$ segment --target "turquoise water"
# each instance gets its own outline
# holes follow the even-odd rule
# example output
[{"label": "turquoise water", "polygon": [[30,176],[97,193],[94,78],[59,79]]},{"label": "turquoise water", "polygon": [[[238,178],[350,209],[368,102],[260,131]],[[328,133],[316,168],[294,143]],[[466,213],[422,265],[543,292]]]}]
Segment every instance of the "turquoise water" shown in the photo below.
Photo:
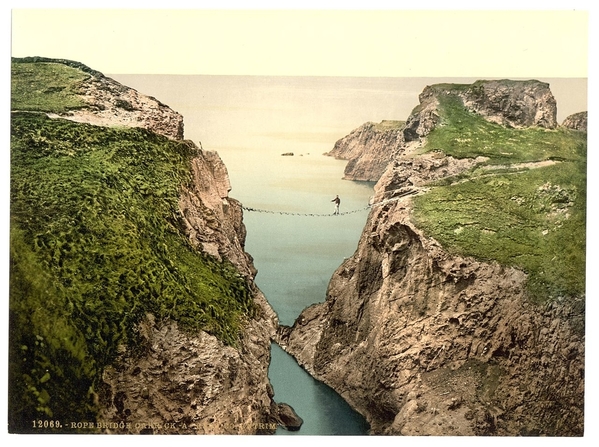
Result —
[{"label": "turquoise water", "polygon": [[268,374],[275,391],[275,400],[291,404],[304,421],[300,431],[292,432],[279,427],[276,433],[278,435],[366,435],[368,430],[368,425],[362,416],[356,412],[328,386],[314,379],[301,368],[297,364],[293,358],[282,350],[278,345],[273,344],[271,366]]},{"label": "turquoise water", "polygon": [[[245,207],[267,209],[276,213],[243,212],[247,230],[246,251],[251,254],[258,272],[256,282],[278,315],[281,324],[291,325],[303,309],[314,303],[325,301],[328,282],[336,268],[354,252],[367,218],[367,206],[373,193],[371,184],[341,180],[346,162],[321,155],[332,149],[336,141],[369,120],[404,119],[417,100],[423,81],[408,82],[401,79],[181,76],[124,75],[114,77],[122,82],[156,98],[184,115],[186,136],[207,150],[216,150],[227,166],[232,188],[230,196],[240,200]],[[273,344],[269,373],[277,401],[290,404],[305,421],[300,431],[292,433],[280,428],[278,434],[309,435],[346,435],[367,434],[368,426],[364,418],[350,408],[344,400],[329,387],[315,380],[278,346]],[[331,201],[337,194],[341,199],[340,212],[363,210],[349,215],[332,216],[334,206]],[[325,217],[290,216],[281,213],[332,214]],[[281,156],[292,151],[294,156]]]},{"label": "turquoise water", "polygon": [[[280,163],[284,166],[260,177],[259,195],[256,191],[245,194],[240,191],[252,191],[249,187],[241,189],[236,196],[245,206],[283,212],[314,214],[329,214],[323,217],[298,216],[244,211],[244,220],[247,230],[246,250],[253,256],[258,273],[256,281],[277,313],[281,324],[291,325],[302,310],[311,304],[324,301],[328,283],[335,269],[355,251],[360,234],[367,217],[367,206],[372,193],[372,184],[342,181],[343,162],[319,155],[309,161],[277,156],[271,160],[273,167]],[[331,201],[337,194],[342,199],[340,211],[363,210],[353,214],[336,216],[332,215],[334,206]],[[316,180],[304,180],[314,176]]]},{"label": "turquoise water", "polygon": [[[221,155],[232,173],[238,167],[254,164],[271,167],[259,176],[245,175],[235,177],[235,184],[243,185],[235,195],[245,206],[280,212],[328,214],[322,217],[296,216],[274,213],[244,212],[244,221],[247,228],[246,250],[254,257],[254,263],[258,271],[256,282],[278,315],[281,324],[292,325],[302,310],[312,304],[325,301],[328,281],[344,259],[352,255],[355,250],[368,213],[365,209],[372,194],[372,184],[341,180],[345,163],[322,155],[285,157],[277,153],[267,154],[247,150],[233,154],[224,151]],[[356,412],[331,388],[314,379],[277,345],[273,343],[269,376],[275,392],[275,401],[289,403],[305,421],[299,432],[289,432],[279,427],[276,434],[289,435],[354,435],[367,434],[368,425],[362,416]],[[353,214],[334,216],[332,200],[337,194],[342,199],[340,212],[362,210]]]}]

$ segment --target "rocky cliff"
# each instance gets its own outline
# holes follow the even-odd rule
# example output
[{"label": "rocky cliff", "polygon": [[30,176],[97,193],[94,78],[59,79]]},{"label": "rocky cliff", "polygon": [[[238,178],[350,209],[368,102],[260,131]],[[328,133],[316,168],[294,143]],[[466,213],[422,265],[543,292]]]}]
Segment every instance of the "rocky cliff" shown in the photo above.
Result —
[{"label": "rocky cliff", "polygon": [[[13,113],[20,119],[14,119],[13,153],[21,156],[12,171],[29,169],[31,161],[20,154],[36,147],[40,158],[59,160],[69,169],[92,158],[114,158],[114,164],[84,165],[90,185],[102,177],[100,189],[108,190],[109,198],[97,194],[87,205],[74,198],[74,206],[90,229],[104,228],[92,238],[110,237],[111,229],[110,202],[149,205],[164,201],[171,183],[144,182],[143,175],[191,179],[171,189],[179,192],[178,209],[165,217],[168,222],[137,228],[125,209],[117,212],[122,231],[136,234],[169,226],[170,239],[142,237],[149,244],[181,237],[205,257],[193,257],[196,263],[206,262],[217,267],[196,280],[211,288],[211,298],[217,302],[194,302],[195,309],[202,306],[225,322],[228,308],[217,299],[229,297],[221,288],[220,265],[234,265],[234,285],[244,284],[251,298],[251,309],[243,315],[235,344],[204,331],[193,331],[168,318],[147,312],[130,334],[127,319],[111,321],[96,318],[90,302],[84,311],[78,312],[94,324],[120,326],[126,337],[114,329],[107,336],[87,322],[78,327],[72,321],[64,325],[75,334],[63,347],[65,337],[44,325],[42,338],[37,327],[15,339],[14,349],[21,349],[22,340],[37,339],[28,352],[35,361],[35,354],[54,369],[36,380],[37,369],[14,366],[12,408],[29,415],[41,410],[20,404],[25,400],[16,384],[23,377],[31,381],[28,392],[44,396],[45,412],[57,418],[55,392],[90,419],[63,421],[61,428],[74,432],[181,434],[242,434],[271,433],[281,420],[274,396],[267,374],[270,358],[270,344],[278,323],[275,314],[254,282],[255,270],[250,256],[244,251],[245,231],[240,203],[227,195],[231,188],[226,168],[217,153],[201,150],[192,142],[183,140],[183,117],[159,101],[127,87],[77,62],[36,57],[13,60]],[[159,309],[173,305],[173,314],[185,298],[178,296],[170,305],[158,295],[169,286],[150,283],[163,276],[142,276],[151,266],[140,266],[132,259],[133,270],[104,281],[102,288],[115,290],[93,294],[106,301],[135,302],[132,309],[123,304],[127,314],[155,299]],[[54,377],[65,373],[64,358],[73,363],[74,377],[85,376],[84,402],[69,402],[70,391]],[[135,338],[135,343],[119,343],[114,361],[110,349],[100,350],[110,360],[100,359],[82,373],[76,363],[90,351],[89,344],[104,344]],[[71,236],[72,228],[60,227],[71,239],[52,241],[53,246],[70,248],[54,250],[55,270],[60,270],[69,251],[74,252],[79,235]],[[29,300],[36,303],[37,296],[15,281],[11,289],[11,309],[17,316],[25,314],[21,309]],[[164,160],[148,160],[150,142],[156,158],[173,161],[176,170],[186,166],[191,152],[191,176],[153,171],[152,163]],[[172,280],[178,269],[189,269],[189,264],[179,264],[173,247],[165,264],[151,267]],[[83,125],[64,124],[62,133],[53,134],[42,127],[45,121],[62,122],[66,119]],[[115,254],[108,247],[96,262],[106,264],[115,259],[130,257],[125,250]],[[11,198],[13,209],[27,209],[14,184]],[[134,178],[121,179],[130,165],[144,165],[145,169]],[[44,351],[38,341],[47,339],[56,345],[57,359],[53,361],[54,351]],[[31,430],[30,420],[15,420],[10,430]],[[80,270],[92,253],[87,253],[71,265]],[[118,133],[122,127],[144,128],[150,132]],[[29,216],[13,222],[28,232]],[[162,242],[152,249],[165,254],[171,247]],[[60,218],[53,208],[45,217],[47,223]],[[16,259],[27,250],[13,242]],[[62,302],[56,296],[52,306],[59,313]],[[99,380],[94,376],[96,363],[103,373]],[[106,137],[95,126],[111,128]],[[100,289],[90,281],[83,287]],[[77,301],[69,301],[69,310],[78,305]],[[141,220],[162,219],[157,214]],[[146,186],[159,184],[160,192]],[[141,200],[137,202],[128,201],[131,195]],[[111,303],[101,304],[106,313]],[[93,264],[87,278],[94,277]],[[99,155],[108,146],[108,156]],[[48,176],[47,171],[37,172],[41,176]],[[151,258],[156,265],[163,261]]]},{"label": "rocky cliff", "polygon": [[490,122],[517,128],[536,126],[552,129],[557,126],[556,118],[557,114],[556,103],[548,84],[532,80],[521,82],[505,80],[501,81],[479,81],[470,85],[440,84],[426,87],[419,97],[420,104],[406,122],[385,120],[380,123],[366,123],[335,143],[334,149],[326,154],[348,161],[344,174],[345,179],[363,181],[378,181],[389,163],[405,151],[405,144],[427,135],[439,122],[439,97],[449,93],[460,98],[465,108],[482,116]]},{"label": "rocky cliff", "polygon": [[555,127],[556,104],[546,84],[535,82],[491,81],[465,86],[438,85],[426,88],[403,130],[405,143],[377,183],[373,207],[354,255],[340,266],[329,283],[326,302],[306,308],[291,328],[280,327],[279,342],[315,377],[329,384],[370,421],[372,434],[431,435],[544,435],[579,436],[583,435],[584,387],[584,294],[534,303],[527,292],[527,273],[518,268],[451,253],[414,224],[414,197],[402,195],[407,189],[425,195],[433,181],[452,178],[459,184],[459,175],[485,162],[485,157],[457,159],[438,150],[420,155],[431,131],[447,122],[440,105],[446,95],[460,98],[461,107],[507,127]]},{"label": "rocky cliff", "polygon": [[350,134],[336,142],[334,148],[327,155],[348,161],[344,171],[344,178],[349,180],[366,181],[377,181],[384,171],[389,162],[402,150],[404,143],[402,130],[404,122],[399,121],[383,121],[379,123],[367,123],[354,130]]},{"label": "rocky cliff", "polygon": [[215,337],[203,332],[191,334],[180,331],[176,323],[157,324],[150,314],[139,328],[147,348],[142,352],[124,352],[113,366],[105,371],[103,397],[105,408],[102,414],[103,420],[124,422],[129,428],[108,430],[117,433],[139,433],[242,434],[271,433],[277,422],[278,408],[272,399],[274,394],[267,375],[270,361],[270,342],[277,325],[276,315],[261,292],[252,282],[256,272],[250,256],[244,251],[245,233],[240,202],[228,196],[230,185],[226,168],[217,153],[198,150],[198,155],[192,162],[194,182],[188,187],[184,187],[179,202],[181,219],[191,243],[199,249],[217,258],[230,260],[250,282],[257,312],[255,317],[247,320],[238,347],[227,346]]}]

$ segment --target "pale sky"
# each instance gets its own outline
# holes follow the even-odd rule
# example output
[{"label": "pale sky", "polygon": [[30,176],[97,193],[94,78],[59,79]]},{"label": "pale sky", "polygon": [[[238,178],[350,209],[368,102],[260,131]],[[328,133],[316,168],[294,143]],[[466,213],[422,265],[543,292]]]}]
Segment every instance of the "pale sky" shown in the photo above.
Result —
[{"label": "pale sky", "polygon": [[318,10],[228,9],[12,9],[12,56],[42,56],[76,60],[104,73],[159,74],[329,75],[338,76],[380,76],[419,77],[423,76],[526,77],[588,77],[588,12],[569,10],[477,10]]}]

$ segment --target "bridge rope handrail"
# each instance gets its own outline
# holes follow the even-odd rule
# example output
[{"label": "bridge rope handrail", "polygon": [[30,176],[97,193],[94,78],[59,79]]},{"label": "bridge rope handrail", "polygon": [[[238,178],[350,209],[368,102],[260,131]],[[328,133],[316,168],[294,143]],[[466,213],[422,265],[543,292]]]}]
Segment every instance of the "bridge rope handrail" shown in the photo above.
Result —
[{"label": "bridge rope handrail", "polygon": [[296,216],[311,217],[326,217],[338,215],[340,216],[354,214],[370,209],[376,206],[381,206],[388,203],[396,201],[408,195],[416,194],[417,190],[415,189],[411,189],[407,191],[404,191],[400,194],[391,198],[383,200],[379,202],[367,205],[365,207],[349,211],[334,213],[304,213],[268,210],[259,208],[249,207],[242,205],[242,209],[249,212]]}]

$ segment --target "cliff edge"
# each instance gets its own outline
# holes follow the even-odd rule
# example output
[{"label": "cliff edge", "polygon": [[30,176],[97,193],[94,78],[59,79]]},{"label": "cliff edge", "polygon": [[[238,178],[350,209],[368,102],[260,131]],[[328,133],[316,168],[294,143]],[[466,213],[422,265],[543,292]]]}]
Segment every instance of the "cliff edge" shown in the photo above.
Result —
[{"label": "cliff edge", "polygon": [[536,81],[519,81],[503,80],[501,81],[478,81],[472,84],[438,84],[427,86],[419,96],[420,103],[406,121],[396,121],[386,120],[379,123],[366,123],[338,141],[328,155],[348,161],[343,177],[349,180],[378,181],[389,162],[399,157],[406,149],[406,144],[425,136],[440,122],[439,99],[447,94],[459,98],[464,108],[483,117],[490,122],[513,128],[536,126],[553,130],[557,125],[557,115],[556,102],[547,84]]},{"label": "cliff edge", "polygon": [[[291,328],[281,326],[278,336],[280,345],[314,376],[332,387],[369,420],[372,434],[407,435],[521,435],[582,436],[584,432],[584,229],[586,138],[556,126],[556,104],[547,84],[534,81],[480,81],[471,85],[444,84],[427,87],[403,128],[404,142],[376,184],[373,206],[354,255],[340,266],[329,283],[326,302],[305,309]],[[550,272],[560,256],[573,263],[569,271]],[[554,247],[546,252],[535,247]],[[576,249],[566,254],[571,243]],[[562,278],[571,275],[567,285]]]},{"label": "cliff edge", "polygon": [[[274,432],[279,412],[267,374],[270,357],[270,342],[277,324],[276,316],[253,280],[256,273],[251,257],[244,251],[245,233],[240,203],[229,196],[230,185],[226,167],[216,152],[204,151],[183,138],[183,117],[159,101],[127,87],[78,62],[36,57],[12,60],[10,357],[9,430],[14,433],[252,434]],[[53,423],[40,426],[30,425],[39,418]]]},{"label": "cliff edge", "polygon": [[350,134],[336,142],[333,149],[325,155],[348,161],[344,170],[344,179],[359,181],[377,181],[380,177],[388,164],[402,149],[405,142],[402,131],[405,122],[385,120],[380,123],[367,123],[354,130]]}]

